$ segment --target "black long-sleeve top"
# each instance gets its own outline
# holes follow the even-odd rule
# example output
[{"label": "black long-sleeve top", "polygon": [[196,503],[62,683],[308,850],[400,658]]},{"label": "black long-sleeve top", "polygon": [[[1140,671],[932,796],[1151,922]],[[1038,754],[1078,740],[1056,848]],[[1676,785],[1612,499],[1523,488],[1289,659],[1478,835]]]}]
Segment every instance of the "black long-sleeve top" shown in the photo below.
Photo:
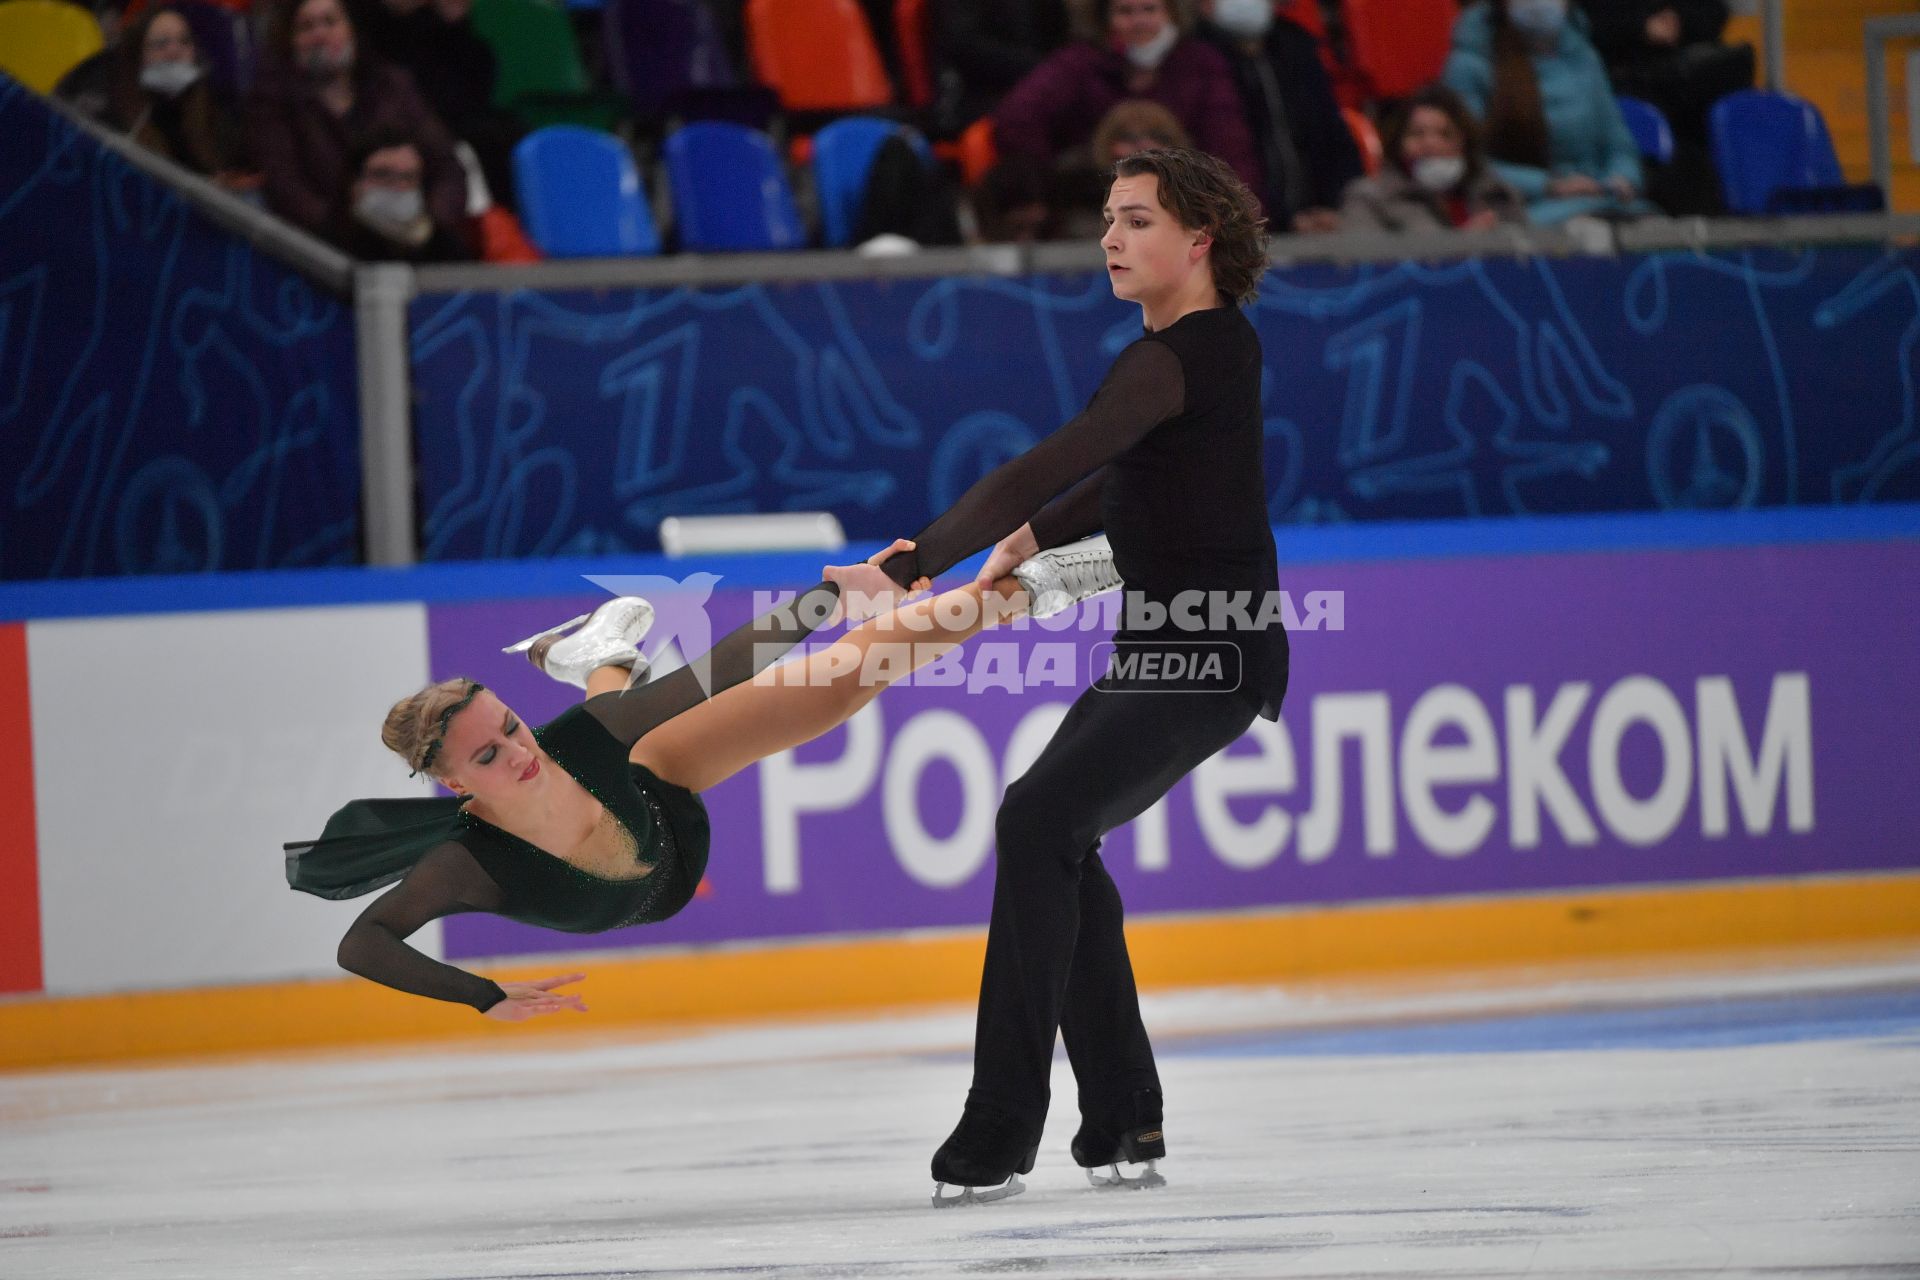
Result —
[{"label": "black long-sleeve top", "polygon": [[[916,549],[892,556],[881,565],[900,586],[937,574],[1029,523],[1042,550],[1105,530],[1128,593],[1164,606],[1182,592],[1252,592],[1251,614],[1277,586],[1277,554],[1265,505],[1260,405],[1261,355],[1257,333],[1237,308],[1228,306],[1195,312],[1125,348],[1082,413],[972,486],[954,505],[915,536]],[[1231,639],[1244,654],[1244,686],[1258,698],[1262,715],[1276,718],[1288,671],[1285,633],[1277,624],[1215,637]]]},{"label": "black long-sleeve top", "polygon": [[[414,862],[397,885],[370,905],[348,930],[337,951],[342,968],[398,990],[486,1010],[505,996],[498,984],[418,952],[404,940],[433,919],[464,912],[490,912],[572,932],[592,932],[669,916],[690,898],[704,866],[704,840],[695,867],[656,867],[656,875],[620,880],[597,878],[465,814],[435,808],[445,832]],[[644,686],[591,698],[535,732],[540,743],[631,830],[644,863],[663,836],[641,797],[619,795],[629,750],[645,733],[722,691],[750,679],[811,634],[838,596],[838,587],[821,582],[787,609],[775,609],[726,635],[703,658]],[[327,827],[380,826],[399,832],[433,830],[424,824],[409,828],[377,809],[397,812],[455,801],[355,801]],[[353,884],[343,864],[340,885],[323,884],[331,851],[325,838],[288,849],[318,852],[319,866],[302,869],[295,886],[328,896],[350,896],[365,889]],[[680,812],[705,835],[704,812],[690,793],[678,793]],[[655,878],[664,870],[675,874],[672,884]]]}]

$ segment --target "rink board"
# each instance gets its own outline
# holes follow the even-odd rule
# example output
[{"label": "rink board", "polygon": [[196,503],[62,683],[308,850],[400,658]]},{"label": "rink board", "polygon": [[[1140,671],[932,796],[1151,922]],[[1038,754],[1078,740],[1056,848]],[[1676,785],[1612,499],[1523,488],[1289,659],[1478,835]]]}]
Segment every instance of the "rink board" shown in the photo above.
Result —
[{"label": "rink board", "polygon": [[[1920,511],[1883,509],[1538,522],[1492,534],[1442,525],[1280,534],[1294,611],[1293,676],[1281,724],[1263,723],[1101,849],[1127,900],[1143,984],[1162,985],[1920,936],[1920,747],[1908,721],[1920,698]],[[32,786],[10,788],[0,889],[0,1065],[474,1032],[470,1014],[338,980],[332,948],[359,905],[287,893],[278,844],[313,833],[345,797],[418,793],[375,742],[386,704],[430,676],[474,675],[535,723],[563,709],[566,691],[497,652],[501,644],[591,606],[608,585],[655,598],[662,618],[648,644],[663,670],[818,570],[815,557],[756,557],[690,565],[662,560],[248,576],[6,590],[0,677],[28,694],[7,702]],[[989,633],[942,680],[891,689],[853,724],[709,791],[715,850],[700,897],[665,925],[581,938],[469,915],[416,936],[426,951],[478,967],[538,971],[591,951],[598,1019],[720,1016],[970,998],[991,885],[993,808],[1082,686],[1106,631],[1097,621]]]}]

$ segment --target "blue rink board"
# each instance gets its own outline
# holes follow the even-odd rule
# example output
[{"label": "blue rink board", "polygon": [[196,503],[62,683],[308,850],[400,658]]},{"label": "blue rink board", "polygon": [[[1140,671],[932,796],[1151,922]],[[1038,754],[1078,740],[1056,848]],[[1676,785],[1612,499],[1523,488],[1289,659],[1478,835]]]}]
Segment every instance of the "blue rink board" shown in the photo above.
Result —
[{"label": "blue rink board", "polygon": [[1920,1047],[1920,986],[1846,992],[1602,1009],[1578,1009],[1492,1017],[1200,1036],[1168,1041],[1164,1051],[1179,1055],[1218,1057],[1403,1055],[1594,1050],[1650,1050],[1703,1049],[1834,1040],[1909,1037],[1900,1047]]}]

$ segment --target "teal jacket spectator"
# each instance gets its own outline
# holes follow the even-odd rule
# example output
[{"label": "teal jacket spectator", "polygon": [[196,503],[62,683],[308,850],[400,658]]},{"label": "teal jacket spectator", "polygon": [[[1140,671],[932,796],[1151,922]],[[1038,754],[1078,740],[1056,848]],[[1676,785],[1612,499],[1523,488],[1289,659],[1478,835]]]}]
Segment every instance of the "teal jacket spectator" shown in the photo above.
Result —
[{"label": "teal jacket spectator", "polygon": [[[1526,199],[1530,221],[1548,226],[1579,215],[1651,214],[1659,212],[1639,196],[1645,185],[1639,153],[1617,105],[1606,68],[1584,31],[1585,15],[1537,0],[1485,0],[1465,10],[1457,21],[1443,79],[1481,119],[1495,173]],[[1556,9],[1563,17],[1557,27],[1538,21],[1541,9],[1551,16]],[[1529,10],[1525,24],[1508,19],[1509,6]]]}]

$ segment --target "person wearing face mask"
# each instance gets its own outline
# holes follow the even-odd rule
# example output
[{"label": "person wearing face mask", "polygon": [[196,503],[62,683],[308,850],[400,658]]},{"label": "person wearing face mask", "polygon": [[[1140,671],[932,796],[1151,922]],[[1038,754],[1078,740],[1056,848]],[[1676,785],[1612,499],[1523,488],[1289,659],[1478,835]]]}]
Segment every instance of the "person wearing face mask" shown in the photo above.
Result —
[{"label": "person wearing face mask", "polygon": [[105,54],[107,76],[104,95],[88,112],[143,146],[197,173],[232,186],[245,186],[248,182],[242,133],[231,107],[209,82],[188,22],[176,8],[162,7],[146,10]]},{"label": "person wearing face mask", "polygon": [[1077,41],[1053,53],[1012,90],[993,113],[995,143],[1001,154],[1025,156],[1065,168],[1106,167],[1085,151],[1099,122],[1123,99],[1147,99],[1166,107],[1194,139],[1194,146],[1225,161],[1257,195],[1264,187],[1264,175],[1231,70],[1220,53],[1203,41],[1184,37],[1185,0],[1094,0],[1093,16],[1104,39]]},{"label": "person wearing face mask", "polygon": [[1342,117],[1314,36],[1285,16],[1276,14],[1273,0],[1201,0],[1194,34],[1220,51],[1233,70],[1265,173],[1264,202],[1274,226],[1304,233],[1339,230],[1340,220],[1336,210],[1345,187],[1364,172],[1358,149]]},{"label": "person wearing face mask", "polygon": [[466,241],[437,226],[428,215],[422,185],[424,166],[419,146],[409,133],[386,129],[361,140],[352,151],[352,181],[345,200],[350,216],[341,247],[357,259],[432,262],[469,260],[473,256]]},{"label": "person wearing face mask", "polygon": [[254,150],[263,165],[266,203],[275,213],[330,242],[344,246],[355,229],[349,197],[354,175],[353,154],[356,139],[395,132],[412,137],[420,155],[425,209],[437,233],[467,243],[467,180],[447,131],[405,72],[359,50],[354,27],[340,0],[289,0],[271,19],[266,54],[248,111]]},{"label": "person wearing face mask", "polygon": [[1377,174],[1355,180],[1345,191],[1342,206],[1344,225],[1348,230],[1406,232],[1454,229],[1477,231],[1526,221],[1525,202],[1489,170],[1480,146],[1477,124],[1458,95],[1441,85],[1430,85],[1411,96],[1388,119],[1383,130],[1384,163]]},{"label": "person wearing face mask", "polygon": [[1498,175],[1525,197],[1532,222],[1553,225],[1581,215],[1630,216],[1659,212],[1640,197],[1644,181],[1639,152],[1619,110],[1605,67],[1583,31],[1585,17],[1569,13],[1567,0],[1487,0],[1464,11],[1456,24],[1443,78],[1481,119],[1488,154]]}]

